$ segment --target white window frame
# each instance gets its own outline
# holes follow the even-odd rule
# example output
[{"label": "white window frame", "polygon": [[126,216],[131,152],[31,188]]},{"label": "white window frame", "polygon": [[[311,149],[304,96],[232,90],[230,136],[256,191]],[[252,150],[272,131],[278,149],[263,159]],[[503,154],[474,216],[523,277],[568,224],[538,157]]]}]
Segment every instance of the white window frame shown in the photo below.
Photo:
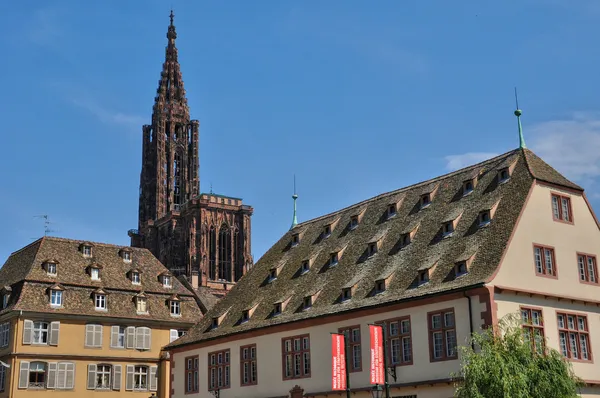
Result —
[{"label": "white window frame", "polygon": [[[95,385],[96,385],[95,389],[100,390],[110,390],[112,386],[112,376],[113,366],[109,364],[98,364],[96,368],[95,379]],[[107,377],[108,383],[108,385],[106,386],[99,387],[98,384],[99,375],[103,375]],[[101,367],[106,368],[108,368],[108,372],[104,370],[100,371]]]},{"label": "white window frame", "polygon": [[83,256],[86,257],[92,257],[92,247],[88,245],[84,245],[82,249]]},{"label": "white window frame", "polygon": [[107,310],[107,298],[105,294],[100,293],[96,293],[94,298],[95,304],[95,309],[98,310],[103,310],[101,311]]},{"label": "white window frame", "polygon": [[55,263],[50,262],[46,263],[46,271],[48,275],[55,276],[57,275],[57,264]]},{"label": "white window frame", "polygon": [[[43,345],[47,345],[49,343],[50,335],[50,323],[42,321],[34,321],[31,332],[31,344]],[[36,331],[38,335],[36,340]],[[44,340],[45,335],[45,342]]]},{"label": "white window frame", "polygon": [[170,288],[172,287],[172,283],[171,276],[167,275],[163,275],[162,280],[163,278],[163,287]]},{"label": "white window frame", "polygon": [[170,312],[171,316],[175,316],[176,317],[181,316],[181,305],[179,301],[174,300],[170,300],[169,306],[170,308]]},{"label": "white window frame", "polygon": [[[133,391],[149,391],[149,382],[150,370],[148,366],[135,365],[134,369],[133,378]],[[141,387],[142,378],[145,378],[145,386]],[[139,378],[139,385],[135,380]]]},{"label": "white window frame", "polygon": [[90,269],[90,276],[91,280],[100,280],[100,269],[94,267]]},{"label": "white window frame", "polygon": [[141,276],[140,272],[136,271],[132,271],[131,274],[131,283],[136,285],[140,285],[141,283]]},{"label": "white window frame", "polygon": [[[137,297],[136,300],[136,310],[138,314],[144,314],[148,313],[148,310],[147,299],[143,297]],[[143,306],[142,304],[143,302]]]},{"label": "white window frame", "polygon": [[124,261],[125,262],[130,263],[132,260],[132,253],[129,251],[123,251],[122,253],[122,257]]},{"label": "white window frame", "polygon": [[50,305],[54,307],[61,307],[63,304],[63,291],[59,290],[51,290],[50,297]]}]

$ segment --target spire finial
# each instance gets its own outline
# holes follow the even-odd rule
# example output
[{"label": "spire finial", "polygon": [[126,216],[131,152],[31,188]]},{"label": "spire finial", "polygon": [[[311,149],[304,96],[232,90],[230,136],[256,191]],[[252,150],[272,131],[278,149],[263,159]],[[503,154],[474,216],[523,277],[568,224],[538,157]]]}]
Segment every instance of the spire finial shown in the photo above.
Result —
[{"label": "spire finial", "polygon": [[170,14],[170,26],[174,26],[174,14],[173,9],[171,9]]},{"label": "spire finial", "polygon": [[298,198],[298,196],[296,192],[296,178],[294,173],[294,192],[292,196],[293,201],[294,205],[293,212],[293,219],[292,224],[290,228],[290,230],[294,228],[298,223],[297,218],[297,211],[296,202]]},{"label": "spire finial", "polygon": [[517,118],[518,123],[519,139],[519,148],[527,148],[525,142],[523,133],[522,128],[520,117],[522,113],[521,109],[519,109],[518,100],[517,89],[515,86],[515,93],[516,109],[514,113]]}]

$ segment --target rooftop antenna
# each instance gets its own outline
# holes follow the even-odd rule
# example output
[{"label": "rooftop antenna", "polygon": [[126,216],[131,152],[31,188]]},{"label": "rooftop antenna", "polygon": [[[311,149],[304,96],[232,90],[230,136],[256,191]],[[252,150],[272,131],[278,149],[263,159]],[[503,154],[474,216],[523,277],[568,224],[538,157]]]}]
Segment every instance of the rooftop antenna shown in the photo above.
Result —
[{"label": "rooftop antenna", "polygon": [[292,224],[290,228],[290,230],[294,228],[298,223],[297,218],[297,211],[296,202],[298,198],[298,196],[296,192],[296,178],[294,173],[294,192],[292,196],[294,205],[293,215],[293,219]]},{"label": "rooftop antenna", "polygon": [[47,215],[37,215],[39,216],[34,216],[34,218],[43,218],[44,220],[44,236],[46,236],[51,232],[57,232],[54,230],[50,229],[50,227],[49,227],[51,223],[49,220],[49,216]]},{"label": "rooftop antenna", "polygon": [[522,114],[521,108],[520,110],[519,108],[517,90],[516,86],[515,89],[515,93],[516,109],[514,113],[517,118],[518,123],[519,139],[519,148],[523,149],[527,148],[525,142],[523,134],[521,122],[520,117]]},{"label": "rooftop antenna", "polygon": [[213,186],[211,182],[210,187],[210,194],[213,194]]}]

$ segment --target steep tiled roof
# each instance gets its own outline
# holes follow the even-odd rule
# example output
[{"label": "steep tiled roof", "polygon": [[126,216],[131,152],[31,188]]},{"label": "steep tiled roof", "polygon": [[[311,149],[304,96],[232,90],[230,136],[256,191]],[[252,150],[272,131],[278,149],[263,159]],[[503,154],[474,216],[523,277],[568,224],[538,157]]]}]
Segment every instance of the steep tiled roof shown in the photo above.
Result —
[{"label": "steep tiled roof", "polygon": [[[333,213],[299,224],[280,239],[236,285],[226,297],[217,303],[189,333],[169,346],[174,347],[278,324],[391,303],[422,296],[476,286],[484,283],[496,269],[535,177],[557,184],[575,188],[575,184],[571,183],[529,151],[518,149],[489,160],[443,176],[378,196]],[[456,262],[471,259],[468,274],[456,278],[453,272]],[[478,214],[495,207],[494,219],[485,227],[479,227]],[[457,220],[453,236],[442,238],[443,221]],[[475,177],[479,178],[474,191],[463,197],[463,182]],[[419,286],[415,282],[420,270],[430,269],[430,282]],[[337,265],[331,267],[327,265],[331,252],[344,248]],[[328,238],[320,237],[324,227],[336,219],[340,220]],[[259,303],[249,321],[240,323],[241,312]],[[431,204],[424,208],[420,208],[420,195],[435,192]],[[302,310],[303,297],[319,293],[310,309]],[[512,173],[508,181],[499,182],[498,171],[510,166]],[[376,255],[368,256],[368,244],[374,239],[381,239]],[[281,315],[273,316],[274,303],[289,299]],[[410,244],[401,246],[401,235],[417,228]],[[350,229],[350,218],[365,210],[358,228]],[[386,279],[386,290],[374,295],[375,280]],[[341,301],[342,288],[354,287],[351,300]],[[303,261],[314,258],[309,272],[302,274],[299,270]],[[281,264],[276,280],[269,281],[270,269]],[[216,329],[210,330],[212,318],[225,315]],[[397,203],[397,214],[388,218],[387,210],[392,203]],[[292,234],[301,233],[299,245],[292,246]]]},{"label": "steep tiled roof", "polygon": [[[202,316],[193,296],[176,278],[172,278],[172,288],[164,287],[158,276],[167,270],[147,249],[125,248],[131,252],[131,262],[125,262],[119,253],[124,247],[120,246],[50,237],[43,238],[12,254],[0,270],[0,279],[3,285],[12,285],[13,289],[8,308],[4,309],[0,314],[13,310],[99,316],[137,318],[191,323],[195,322]],[[63,308],[52,308],[49,304],[47,288],[59,283],[64,290]],[[182,300],[181,309],[182,317],[171,317],[167,303],[168,298],[176,292]],[[93,292],[100,288],[106,292],[108,308],[106,312],[96,311],[93,300]],[[133,299],[136,294],[143,291],[148,298],[148,315],[138,315]],[[139,269],[141,276],[141,283],[135,286],[128,277],[129,271],[135,268]],[[55,276],[49,275],[42,265],[48,261],[57,262],[57,272]],[[100,268],[100,280],[92,281],[87,269],[92,265]],[[92,257],[85,257],[80,249],[83,243],[92,245]]]}]

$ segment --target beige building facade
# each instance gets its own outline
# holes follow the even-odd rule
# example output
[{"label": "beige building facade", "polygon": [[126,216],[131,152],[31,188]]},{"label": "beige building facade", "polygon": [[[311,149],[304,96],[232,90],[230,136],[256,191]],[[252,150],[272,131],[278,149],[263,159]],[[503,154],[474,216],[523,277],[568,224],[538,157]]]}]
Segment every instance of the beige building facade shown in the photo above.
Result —
[{"label": "beige building facade", "polygon": [[[349,331],[351,356],[350,383],[354,397],[371,397],[372,386],[369,382],[370,351],[369,324],[385,322],[389,363],[388,375],[392,397],[448,398],[454,395],[455,383],[453,376],[461,370],[458,346],[467,344],[471,333],[493,326],[507,314],[520,314],[523,328],[533,339],[561,352],[586,384],[580,391],[581,397],[600,397],[600,368],[593,353],[600,348],[600,302],[597,259],[600,249],[600,227],[581,187],[571,183],[529,150],[519,149],[490,160],[429,181],[383,195],[296,226],[268,251],[252,270],[190,333],[167,347],[171,355],[172,397],[320,397],[343,396],[344,392],[331,390],[331,333]],[[255,296],[242,293],[252,286]]]},{"label": "beige building facade", "polygon": [[148,250],[48,237],[44,237],[11,255],[0,271],[2,307],[0,317],[0,397],[72,396],[83,397],[108,396],[149,396],[166,397],[170,388],[170,362],[162,347],[183,335],[202,315],[193,295],[174,278]]}]

